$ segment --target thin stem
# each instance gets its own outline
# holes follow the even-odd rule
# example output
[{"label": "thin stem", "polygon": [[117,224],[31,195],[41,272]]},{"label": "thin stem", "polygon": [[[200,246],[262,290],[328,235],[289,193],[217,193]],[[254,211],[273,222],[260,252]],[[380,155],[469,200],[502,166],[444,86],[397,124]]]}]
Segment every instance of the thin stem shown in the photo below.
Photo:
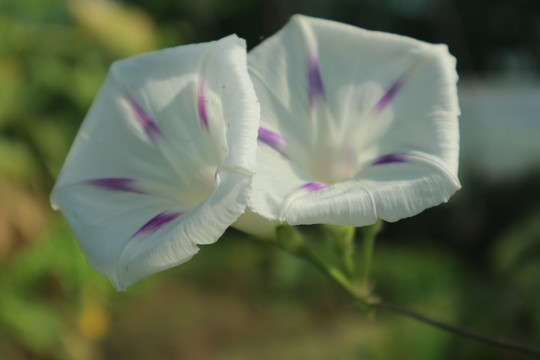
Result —
[{"label": "thin stem", "polygon": [[366,298],[360,298],[355,290],[353,285],[347,276],[338,268],[326,262],[309,247],[303,235],[294,227],[283,225],[276,228],[276,239],[268,241],[284,251],[298,258],[306,261],[333,280],[354,299],[360,303],[367,305]]},{"label": "thin stem", "polygon": [[328,239],[332,242],[334,250],[338,256],[346,276],[351,279],[355,273],[354,244],[354,238],[356,229],[352,226],[346,226],[332,225],[324,224],[322,228]]},{"label": "thin stem", "polygon": [[353,257],[353,253],[354,252],[351,251],[344,253],[342,255],[342,262],[348,277],[351,278],[354,274],[355,267]]},{"label": "thin stem", "polygon": [[350,226],[351,231],[344,231],[344,233],[341,240],[342,246],[340,253],[340,257],[342,264],[347,276],[350,280],[354,275],[355,270],[354,257],[353,259],[354,250],[354,228]]},{"label": "thin stem", "polygon": [[372,260],[375,238],[381,227],[381,221],[379,218],[375,224],[364,229],[362,239],[362,250],[360,254],[362,258],[362,267],[360,275],[361,287],[362,294],[369,294],[370,290],[370,286],[369,279]]},{"label": "thin stem", "polygon": [[356,300],[364,302],[363,300],[358,297],[355,290],[353,286],[345,275],[337,268],[330,265],[325,262],[318,256],[314,252],[309,249],[305,249],[302,253],[298,255],[301,258],[312,264],[329,277],[340,285],[342,289],[343,289]]},{"label": "thin stem", "polygon": [[369,237],[364,237],[362,253],[363,259],[363,267],[361,279],[362,293],[369,293],[369,274],[371,267],[371,263],[374,245],[374,237],[368,236]]},{"label": "thin stem", "polygon": [[373,303],[372,306],[379,309],[386,310],[405,316],[436,327],[441,329],[461,336],[470,338],[490,344],[505,348],[540,357],[540,350],[533,348],[510,342],[505,340],[493,338],[466,330],[429,317],[406,308],[384,302]]},{"label": "thin stem", "polygon": [[[278,241],[268,241],[283,250],[297,257],[310,263],[331,279],[335,281],[342,289],[354,299],[356,305],[366,309],[374,308],[393,312],[433,326],[438,328],[461,336],[470,338],[503,348],[535,356],[540,358],[540,350],[525,346],[475,333],[458,327],[429,317],[409,309],[381,301],[367,292],[358,293],[355,289],[351,281],[339,269],[328,264],[310,249],[303,240],[302,236],[293,227],[283,227],[281,235],[278,230]],[[369,250],[373,251],[373,240],[380,227],[374,227],[372,236],[366,238],[368,241],[371,237],[371,244]],[[369,267],[364,263],[364,274],[369,271]],[[369,256],[364,259],[371,263],[371,254],[368,250]],[[288,235],[291,242],[287,242],[285,238]],[[366,286],[364,282],[362,286]]]}]

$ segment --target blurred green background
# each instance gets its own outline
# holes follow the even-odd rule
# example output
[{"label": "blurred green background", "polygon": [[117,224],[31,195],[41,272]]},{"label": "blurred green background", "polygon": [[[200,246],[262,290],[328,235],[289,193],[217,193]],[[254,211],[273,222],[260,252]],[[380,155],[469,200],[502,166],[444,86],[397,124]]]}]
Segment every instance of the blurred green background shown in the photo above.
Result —
[{"label": "blurred green background", "polygon": [[153,276],[131,287],[127,293],[116,293],[107,280],[88,267],[72,235],[61,216],[50,209],[48,195],[77,130],[112,61],[143,52],[188,43],[214,40],[234,32],[247,40],[250,49],[280,28],[294,12],[337,20],[372,29],[396,32],[432,42],[446,42],[458,60],[462,108],[462,189],[449,203],[393,224],[385,224],[376,244],[373,275],[376,293],[392,302],[407,306],[468,329],[530,345],[540,346],[540,145],[540,89],[540,3],[536,0],[408,0],[291,0],[175,0],[87,1],[37,0],[0,0],[0,359],[381,359],[521,359],[517,354],[457,337],[387,312],[366,315],[354,309],[348,298],[321,274],[269,246],[248,239],[231,229],[217,244],[203,247],[198,255],[187,264]]}]

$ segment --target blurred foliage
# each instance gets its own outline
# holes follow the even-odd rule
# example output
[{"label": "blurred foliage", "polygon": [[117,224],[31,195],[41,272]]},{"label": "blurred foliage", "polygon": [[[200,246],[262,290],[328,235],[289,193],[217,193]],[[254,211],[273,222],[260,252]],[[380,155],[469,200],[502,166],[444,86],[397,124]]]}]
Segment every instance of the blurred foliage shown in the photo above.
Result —
[{"label": "blurred foliage", "polygon": [[[334,19],[373,29],[397,32],[430,41],[447,43],[458,59],[461,74],[519,71],[537,75],[540,67],[540,2],[532,0],[507,1],[423,0],[408,1],[248,0],[228,2],[213,0],[188,1],[24,0],[0,0],[0,359],[276,359],[519,359],[515,354],[453,336],[415,322],[382,312],[366,316],[357,312],[336,286],[305,264],[231,230],[217,244],[202,247],[200,254],[183,266],[158,274],[133,286],[128,293],[116,293],[105,278],[90,269],[61,216],[49,209],[48,194],[79,126],[113,60],[147,51],[185,43],[213,40],[234,32],[247,39],[250,48],[279,29],[291,14],[297,12]],[[481,178],[463,178],[464,189],[447,204],[394,224],[386,224],[376,244],[373,274],[375,291],[384,298],[473,330],[527,344],[540,344],[539,267],[540,250],[539,175],[509,183],[486,185]],[[332,252],[321,240],[312,239],[320,251]]]}]

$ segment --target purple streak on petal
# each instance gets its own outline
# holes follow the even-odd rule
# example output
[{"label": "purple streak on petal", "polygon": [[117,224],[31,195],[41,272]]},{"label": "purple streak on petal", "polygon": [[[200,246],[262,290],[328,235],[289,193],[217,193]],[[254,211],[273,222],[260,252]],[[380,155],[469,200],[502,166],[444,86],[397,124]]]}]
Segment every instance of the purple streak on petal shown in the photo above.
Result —
[{"label": "purple streak on petal", "polygon": [[207,114],[206,109],[204,94],[204,78],[201,77],[199,83],[197,95],[198,112],[202,126],[207,131],[209,131],[209,127]]},{"label": "purple streak on petal", "polygon": [[147,135],[154,144],[158,144],[157,143],[158,136],[163,136],[163,134],[156,124],[145,112],[135,101],[135,100],[128,95],[128,102],[133,113],[138,123],[140,124]]},{"label": "purple streak on petal", "polygon": [[282,136],[267,129],[260,127],[258,130],[258,140],[264,143],[269,146],[282,155],[286,157],[283,151],[283,147],[285,146],[285,140]]},{"label": "purple streak on petal", "polygon": [[155,216],[142,226],[132,237],[132,238],[143,235],[146,235],[153,232],[182,215],[183,215],[183,211],[165,211]]},{"label": "purple streak on petal", "polygon": [[315,104],[315,100],[318,98],[326,102],[326,97],[323,83],[317,59],[317,58],[314,54],[310,56],[308,63],[308,75],[307,73],[308,81],[308,89],[310,109],[314,109]]},{"label": "purple streak on petal", "polygon": [[310,182],[301,186],[300,189],[305,190],[309,191],[307,192],[312,192],[320,190],[326,188],[326,185],[320,183],[314,182]]},{"label": "purple streak on petal", "polygon": [[113,191],[128,192],[147,195],[148,194],[141,190],[136,187],[137,180],[130,178],[99,178],[87,180],[86,183],[104,190]]},{"label": "purple streak on petal", "polygon": [[372,110],[376,114],[381,113],[391,102],[405,83],[409,76],[410,71],[407,71],[392,84],[386,91],[381,98],[377,103]]},{"label": "purple streak on petal", "polygon": [[406,162],[408,158],[406,154],[403,154],[397,153],[395,154],[389,154],[383,155],[374,160],[371,164],[372,165],[378,165],[394,163],[399,163]]}]

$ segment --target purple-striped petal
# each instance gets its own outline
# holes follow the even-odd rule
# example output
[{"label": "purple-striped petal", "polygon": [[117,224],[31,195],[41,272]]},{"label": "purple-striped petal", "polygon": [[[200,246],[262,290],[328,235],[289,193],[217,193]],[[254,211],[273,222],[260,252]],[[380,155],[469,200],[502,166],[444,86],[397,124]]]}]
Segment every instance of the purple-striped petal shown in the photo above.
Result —
[{"label": "purple-striped petal", "polygon": [[204,79],[202,76],[199,81],[198,91],[197,96],[198,112],[201,124],[203,128],[207,131],[209,131],[209,127],[207,114],[204,95]]},{"label": "purple-striped petal", "polygon": [[155,216],[142,226],[132,237],[133,238],[151,233],[155,231],[182,215],[183,215],[183,211],[165,211]]},{"label": "purple-striped petal", "polygon": [[298,187],[291,191],[285,199],[280,214],[279,218],[282,223],[286,216],[288,210],[293,202],[302,197],[307,195],[307,193],[311,193],[326,188],[326,185],[316,182],[308,182]]},{"label": "purple-striped petal", "polygon": [[156,124],[145,112],[141,107],[141,106],[137,104],[135,100],[129,96],[127,97],[130,108],[134,115],[138,123],[140,124],[147,135],[154,144],[157,144],[157,140],[159,136],[163,136],[163,134]]},{"label": "purple-striped petal", "polygon": [[285,152],[284,154],[283,149],[286,143],[284,138],[282,136],[267,129],[260,127],[258,130],[258,141],[259,141],[269,146],[282,155],[282,156],[286,157]]},{"label": "purple-striped petal", "polygon": [[130,178],[115,178],[111,177],[109,178],[99,178],[87,180],[86,183],[104,190],[112,191],[127,192],[142,194],[148,194],[141,190],[136,187],[137,180]]},{"label": "purple-striped petal", "polygon": [[308,63],[308,75],[307,73],[308,81],[308,89],[310,109],[313,111],[315,104],[315,100],[319,99],[326,102],[326,96],[317,58],[314,54],[310,56]]},{"label": "purple-striped petal", "polygon": [[[457,116],[459,112],[456,89],[455,59],[444,45],[433,45],[397,35],[384,34],[316,18],[296,15],[284,28],[249,52],[249,68],[257,94],[261,100],[261,126],[277,132],[285,137],[287,158],[281,158],[262,144],[257,154],[258,169],[253,178],[253,189],[250,201],[251,210],[266,219],[296,225],[322,223],[358,226],[373,224],[378,217],[390,221],[414,215],[449,198],[459,187],[457,171],[459,145]],[[434,137],[442,141],[433,142]]]},{"label": "purple-striped petal", "polygon": [[404,84],[408,78],[409,71],[407,71],[392,84],[386,91],[381,98],[374,107],[372,111],[376,114],[381,113],[391,102],[397,94]]},{"label": "purple-striped petal", "polygon": [[383,155],[374,160],[371,164],[372,165],[379,165],[393,163],[399,163],[406,162],[408,158],[406,154],[403,154],[397,153],[395,154],[389,154]]},{"label": "purple-striped petal", "polygon": [[320,190],[326,188],[326,185],[320,183],[314,182],[310,182],[305,184],[300,187],[301,190],[305,190],[309,192],[312,192]]},{"label": "purple-striped petal", "polygon": [[418,60],[406,70],[386,91],[381,98],[377,103],[372,110],[373,113],[378,114],[382,112],[391,102],[395,97],[412,73],[414,69],[418,66],[419,62]]}]

